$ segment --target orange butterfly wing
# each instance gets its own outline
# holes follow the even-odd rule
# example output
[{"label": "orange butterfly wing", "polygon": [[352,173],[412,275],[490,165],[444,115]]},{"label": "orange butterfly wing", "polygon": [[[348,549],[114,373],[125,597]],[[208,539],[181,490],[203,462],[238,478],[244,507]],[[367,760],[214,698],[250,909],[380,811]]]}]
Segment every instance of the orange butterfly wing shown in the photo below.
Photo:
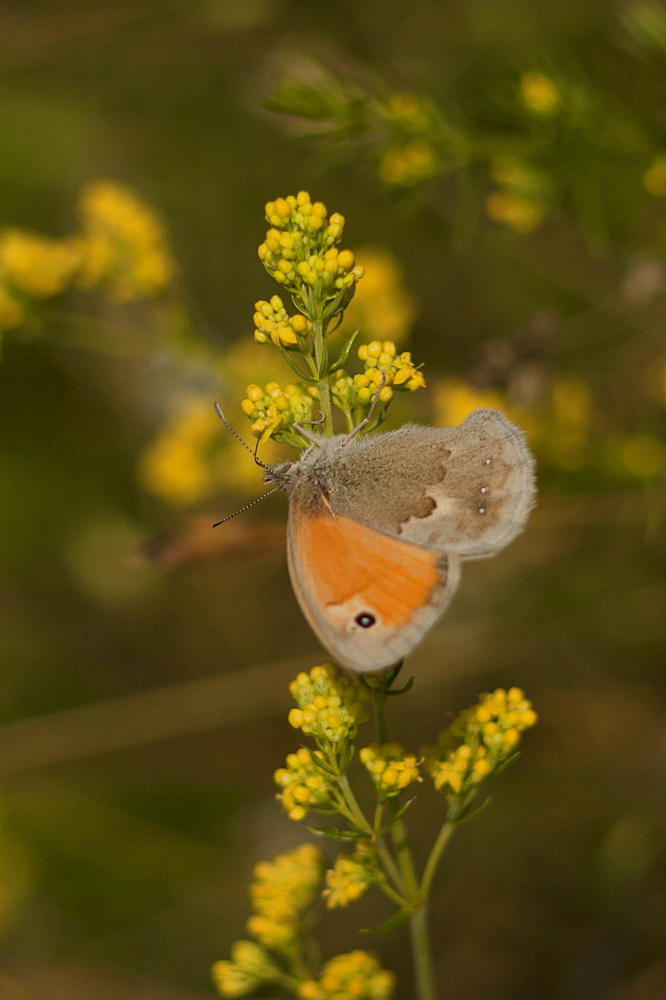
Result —
[{"label": "orange butterfly wing", "polygon": [[340,663],[358,671],[376,671],[397,663],[409,653],[447,606],[457,586],[459,575],[459,559],[393,537],[325,508],[315,516],[297,508],[290,510],[288,551],[290,576],[299,603],[314,632]]}]

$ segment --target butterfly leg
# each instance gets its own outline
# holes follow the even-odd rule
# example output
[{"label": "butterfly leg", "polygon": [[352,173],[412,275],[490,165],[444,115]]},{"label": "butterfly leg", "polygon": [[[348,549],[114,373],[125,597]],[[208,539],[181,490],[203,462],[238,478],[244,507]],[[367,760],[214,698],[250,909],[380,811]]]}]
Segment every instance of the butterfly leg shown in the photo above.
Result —
[{"label": "butterfly leg", "polygon": [[379,405],[381,392],[385,386],[387,381],[386,373],[382,372],[380,384],[376,392],[370,409],[366,417],[354,428],[345,437],[345,443],[354,438],[357,434],[368,426],[373,420]]},{"label": "butterfly leg", "polygon": [[304,428],[307,426],[321,426],[325,421],[325,417],[324,413],[320,411],[320,418],[315,421],[295,421],[292,426],[303,436],[313,444],[319,446],[319,437],[311,433]]}]

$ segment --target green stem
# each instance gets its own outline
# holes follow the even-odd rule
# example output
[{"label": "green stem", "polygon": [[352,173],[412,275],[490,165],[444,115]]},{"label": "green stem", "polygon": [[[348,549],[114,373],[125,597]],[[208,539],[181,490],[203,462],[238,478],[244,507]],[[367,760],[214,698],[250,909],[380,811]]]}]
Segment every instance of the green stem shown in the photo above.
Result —
[{"label": "green stem", "polygon": [[[443,836],[441,832],[431,854],[424,878],[423,887],[419,886],[418,878],[409,846],[405,827],[401,819],[394,819],[391,825],[391,830],[405,895],[415,909],[410,919],[410,930],[417,1000],[435,1000],[435,988],[430,940],[427,916],[427,897],[425,887],[429,886],[438,861],[450,834]],[[374,720],[378,742],[382,744],[388,743],[388,729],[386,715],[387,692],[376,688],[373,692]],[[389,808],[395,808],[395,803],[389,803]]]},{"label": "green stem", "polygon": [[455,829],[455,824],[445,822],[440,830],[425,867],[421,887],[423,897],[427,899],[432,881],[444,850],[448,843]]},{"label": "green stem", "polygon": [[320,408],[324,416],[324,435],[328,437],[333,436],[333,424],[330,388],[327,374],[328,362],[323,323],[321,319],[313,320],[313,334],[315,366],[319,377],[318,387]]},{"label": "green stem", "polygon": [[361,829],[370,833],[372,828],[370,826],[358,803],[352,790],[346,775],[337,775],[337,781],[349,811],[349,817],[355,825]]},{"label": "green stem", "polygon": [[416,988],[416,993],[418,1000],[435,1000],[436,996],[432,958],[428,925],[428,912],[425,902],[410,918],[410,929]]}]

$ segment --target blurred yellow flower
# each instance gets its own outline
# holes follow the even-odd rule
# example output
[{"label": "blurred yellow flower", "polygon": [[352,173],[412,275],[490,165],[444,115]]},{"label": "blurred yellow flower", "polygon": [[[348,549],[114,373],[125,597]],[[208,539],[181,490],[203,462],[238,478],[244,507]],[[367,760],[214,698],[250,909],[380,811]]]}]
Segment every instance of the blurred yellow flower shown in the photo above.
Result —
[{"label": "blurred yellow flower", "polygon": [[254,912],[247,922],[247,932],[266,948],[282,951],[289,950],[297,939],[303,914],[312,904],[319,890],[323,871],[323,855],[312,843],[305,843],[292,851],[258,863],[254,870],[255,881],[249,886]]},{"label": "blurred yellow flower", "polygon": [[139,464],[139,478],[144,488],[173,506],[187,506],[209,495],[217,484],[209,456],[210,447],[221,439],[220,422],[215,413],[211,401],[200,397],[190,397],[179,401],[176,408],[163,427],[142,454]]},{"label": "blurred yellow flower", "polygon": [[103,285],[111,296],[122,303],[160,295],[167,289],[175,273],[175,265],[168,248],[164,227],[153,210],[141,202],[129,188],[111,181],[99,180],[90,184],[83,190],[79,205],[82,221],[80,248],[82,259],[78,282],[85,288]]},{"label": "blurred yellow flower", "polygon": [[364,278],[346,312],[343,327],[345,331],[362,330],[364,336],[383,341],[404,341],[408,335],[416,317],[416,307],[414,298],[406,287],[402,270],[394,254],[382,247],[367,247],[358,252],[357,259],[364,269]]},{"label": "blurred yellow flower", "polygon": [[379,164],[379,175],[382,181],[389,186],[396,187],[410,187],[436,176],[440,169],[440,163],[438,155],[432,145],[424,139],[415,139],[409,143],[389,148],[383,155]]},{"label": "blurred yellow flower", "polygon": [[327,870],[325,878],[326,888],[323,893],[327,908],[332,909],[346,906],[360,898],[371,884],[377,881],[377,872],[376,867],[372,862],[369,845],[359,841],[358,848],[353,855],[339,854],[336,859],[333,868]]},{"label": "blurred yellow flower", "polygon": [[318,981],[308,980],[300,986],[298,994],[299,1000],[389,1000],[394,994],[396,983],[395,977],[391,972],[382,969],[376,957],[368,952],[358,950],[350,953],[336,956],[324,965]]},{"label": "blurred yellow flower", "polygon": [[6,284],[28,295],[41,298],[55,296],[64,290],[70,282],[80,262],[79,244],[75,239],[57,240],[16,229],[8,229],[0,233],[0,276]]},{"label": "blurred yellow flower", "polygon": [[488,195],[485,202],[486,212],[489,218],[496,222],[502,223],[519,233],[526,234],[537,228],[545,216],[544,208],[529,197],[508,191],[495,191]]},{"label": "blurred yellow flower", "polygon": [[520,79],[520,92],[523,103],[528,110],[539,116],[548,117],[556,113],[561,103],[561,93],[552,78],[540,72],[531,71],[523,74]]},{"label": "blurred yellow flower", "polygon": [[498,409],[506,411],[506,402],[502,394],[495,390],[476,390],[467,383],[460,379],[443,379],[435,386],[435,423],[439,426],[456,426],[462,423],[471,412],[478,409]]}]

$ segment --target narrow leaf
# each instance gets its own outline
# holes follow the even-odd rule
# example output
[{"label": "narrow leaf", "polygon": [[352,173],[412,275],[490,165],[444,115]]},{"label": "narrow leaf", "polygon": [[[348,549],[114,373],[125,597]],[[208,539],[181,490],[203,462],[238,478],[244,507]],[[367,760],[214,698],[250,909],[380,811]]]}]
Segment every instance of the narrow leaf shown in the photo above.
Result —
[{"label": "narrow leaf", "polygon": [[396,914],[383,924],[376,927],[362,929],[362,933],[386,933],[393,930],[405,922],[412,915],[413,911],[409,907],[404,907],[396,913]]},{"label": "narrow leaf", "polygon": [[316,384],[318,380],[309,374],[302,371],[298,365],[293,360],[286,348],[280,347],[280,351],[284,359],[299,378],[311,384]]},{"label": "narrow leaf", "polygon": [[337,359],[330,369],[329,375],[343,367],[349,356],[352,347],[360,331],[357,328],[345,342],[342,347],[339,355]]}]

